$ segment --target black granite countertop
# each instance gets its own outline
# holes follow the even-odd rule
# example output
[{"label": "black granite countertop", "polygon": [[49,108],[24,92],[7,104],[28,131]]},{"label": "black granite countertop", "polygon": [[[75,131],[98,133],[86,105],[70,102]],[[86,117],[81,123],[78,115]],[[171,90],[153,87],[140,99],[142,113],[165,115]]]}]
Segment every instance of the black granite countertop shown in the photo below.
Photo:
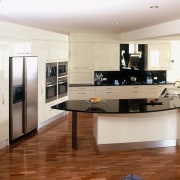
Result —
[{"label": "black granite countertop", "polygon": [[[132,83],[121,85],[122,84],[118,85],[106,84],[100,85],[103,86],[125,86],[140,85],[171,85],[175,84],[171,82],[167,82],[166,84],[151,84],[143,83],[135,82],[137,83]],[[69,87],[83,87],[94,86],[98,86],[90,83],[85,83],[83,84],[69,84]]]},{"label": "black granite countertop", "polygon": [[57,109],[62,110],[79,112],[100,113],[139,113],[154,112],[171,110],[180,108],[180,98],[178,97],[160,97],[162,98],[154,99],[127,99],[107,100],[101,100],[101,102],[97,103],[91,103],[87,100],[69,100],[61,103],[51,107],[54,109]]},{"label": "black granite countertop", "polygon": [[69,87],[81,87],[94,86],[94,84],[86,83],[82,83],[84,84],[69,84]]}]

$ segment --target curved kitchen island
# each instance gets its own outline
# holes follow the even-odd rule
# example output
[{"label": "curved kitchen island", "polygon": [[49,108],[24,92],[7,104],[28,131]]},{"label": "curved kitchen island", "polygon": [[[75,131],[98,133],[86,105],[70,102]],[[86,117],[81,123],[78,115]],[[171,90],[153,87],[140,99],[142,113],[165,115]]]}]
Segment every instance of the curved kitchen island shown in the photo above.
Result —
[{"label": "curved kitchen island", "polygon": [[101,150],[124,149],[130,149],[155,147],[159,147],[176,146],[180,137],[180,130],[179,126],[180,112],[179,110],[180,106],[180,100],[178,96],[173,97],[162,97],[154,99],[129,99],[107,100],[103,100],[98,103],[90,103],[85,100],[69,100],[51,107],[55,109],[70,111],[72,112],[72,148],[77,150],[77,113],[79,112],[94,113],[94,134],[97,144],[98,148]]}]

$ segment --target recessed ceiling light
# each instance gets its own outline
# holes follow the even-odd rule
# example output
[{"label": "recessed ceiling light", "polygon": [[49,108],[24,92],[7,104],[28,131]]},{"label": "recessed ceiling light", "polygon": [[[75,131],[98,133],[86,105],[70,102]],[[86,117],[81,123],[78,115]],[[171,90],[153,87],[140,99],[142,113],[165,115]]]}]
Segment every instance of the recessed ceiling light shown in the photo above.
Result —
[{"label": "recessed ceiling light", "polygon": [[150,6],[151,9],[155,9],[160,8],[158,6],[154,5],[155,6]]},{"label": "recessed ceiling light", "polygon": [[119,25],[119,21],[116,21],[115,24],[118,25]]}]

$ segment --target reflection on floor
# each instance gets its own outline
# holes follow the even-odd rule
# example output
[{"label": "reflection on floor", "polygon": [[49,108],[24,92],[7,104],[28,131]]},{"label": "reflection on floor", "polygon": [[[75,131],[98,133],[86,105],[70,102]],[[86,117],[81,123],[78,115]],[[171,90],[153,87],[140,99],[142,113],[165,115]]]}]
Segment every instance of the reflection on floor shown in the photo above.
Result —
[{"label": "reflection on floor", "polygon": [[158,180],[171,179],[173,180],[180,179],[180,147],[159,148],[153,149],[144,149],[124,151],[100,152],[97,149],[94,141],[92,128],[93,124],[92,118],[93,118],[92,114],[78,113],[78,140],[79,150],[72,150],[71,145],[71,112],[69,114],[49,125],[39,130],[39,132],[26,137],[14,143],[8,148],[0,150],[0,180],[68,180],[72,179],[77,180],[120,180],[121,178],[133,173],[141,177],[145,180]]}]

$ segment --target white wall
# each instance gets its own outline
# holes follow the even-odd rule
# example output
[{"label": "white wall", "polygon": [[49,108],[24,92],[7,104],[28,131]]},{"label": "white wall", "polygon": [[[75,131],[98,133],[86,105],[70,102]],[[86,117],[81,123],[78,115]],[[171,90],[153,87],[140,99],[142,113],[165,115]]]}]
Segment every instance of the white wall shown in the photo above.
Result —
[{"label": "white wall", "polygon": [[14,24],[0,21],[0,36],[6,38],[6,39],[13,38],[17,38],[34,39],[48,40],[61,41],[66,41],[68,38],[67,34],[61,34],[45,30],[42,30],[37,28],[29,27],[27,26]]},{"label": "white wall", "polygon": [[140,29],[124,33],[120,34],[122,35],[117,35],[117,38],[121,39],[121,41],[125,41],[142,40],[148,40],[157,38],[162,37],[176,35],[180,35],[180,19],[172,21],[171,21],[164,23]]},{"label": "white wall", "polygon": [[171,44],[171,60],[172,58],[173,62],[171,62],[171,70],[169,71],[167,71],[167,78],[168,76],[167,80],[172,82],[176,81],[180,81],[180,69],[179,71],[180,63],[180,41],[172,41]]}]

